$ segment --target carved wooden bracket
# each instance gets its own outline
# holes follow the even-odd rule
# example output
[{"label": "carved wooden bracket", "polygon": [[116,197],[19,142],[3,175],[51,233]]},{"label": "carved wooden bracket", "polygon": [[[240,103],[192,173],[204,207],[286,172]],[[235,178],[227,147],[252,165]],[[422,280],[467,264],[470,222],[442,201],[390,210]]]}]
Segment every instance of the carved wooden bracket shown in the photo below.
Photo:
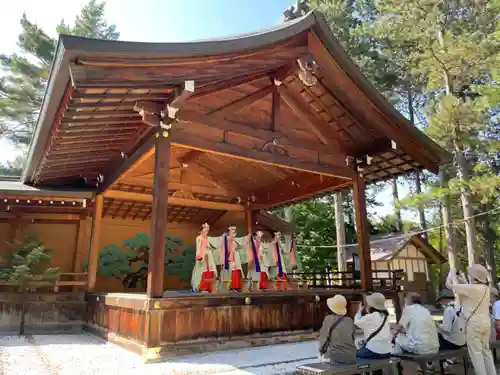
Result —
[{"label": "carved wooden bracket", "polygon": [[273,141],[267,142],[263,145],[264,146],[258,150],[262,152],[267,152],[273,155],[285,156],[291,158],[292,158],[289,154],[285,147],[281,145],[279,145],[276,139],[273,139]]}]

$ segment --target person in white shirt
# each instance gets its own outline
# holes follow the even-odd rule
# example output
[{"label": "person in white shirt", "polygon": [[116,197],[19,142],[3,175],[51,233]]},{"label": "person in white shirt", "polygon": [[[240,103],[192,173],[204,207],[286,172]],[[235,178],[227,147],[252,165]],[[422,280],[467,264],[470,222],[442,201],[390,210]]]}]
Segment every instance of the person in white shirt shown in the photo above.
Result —
[{"label": "person in white shirt", "polygon": [[[366,297],[366,307],[361,303],[354,320],[354,324],[363,330],[364,342],[357,352],[357,358],[376,359],[390,358],[392,350],[390,324],[388,318],[389,314],[386,308],[384,295],[380,293],[375,293]],[[382,370],[373,372],[373,375],[382,374]]]},{"label": "person in white shirt", "polygon": [[[493,318],[495,323],[494,328],[495,326],[495,340],[500,340],[500,299],[498,298],[499,292],[498,294],[498,289],[495,289],[496,293],[492,293],[495,297],[495,302],[493,303],[492,312]],[[500,283],[499,286],[500,288]]]},{"label": "person in white shirt", "polygon": [[444,307],[443,320],[442,324],[438,326],[438,330],[439,346],[440,350],[459,349],[466,345],[465,328],[465,320],[461,312],[461,307],[458,301],[455,300],[455,295],[451,290],[445,289],[439,293],[437,303]]},{"label": "person in white shirt", "polygon": [[395,342],[395,353],[407,352],[419,355],[424,354],[436,354],[439,350],[439,341],[437,332],[437,328],[431,315],[428,309],[422,305],[421,296],[415,293],[411,293],[406,297],[405,306],[401,318],[394,332]]},{"label": "person in white shirt", "polygon": [[482,265],[474,264],[468,268],[467,272],[469,276],[470,284],[459,284],[457,280],[457,270],[451,269],[446,282],[446,287],[456,293],[462,306],[462,312],[466,321],[465,325],[467,346],[468,350],[476,375],[497,375],[492,354],[490,349],[491,323],[489,311],[490,303],[490,289],[488,281],[488,272]]}]

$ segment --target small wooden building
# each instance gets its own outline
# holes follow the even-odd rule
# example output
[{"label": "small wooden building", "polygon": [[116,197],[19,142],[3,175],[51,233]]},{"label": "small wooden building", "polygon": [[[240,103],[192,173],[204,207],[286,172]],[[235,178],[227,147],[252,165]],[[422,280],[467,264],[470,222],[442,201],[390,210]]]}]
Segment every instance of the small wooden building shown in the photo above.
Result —
[{"label": "small wooden building", "polygon": [[[331,290],[291,291],[276,293],[234,293],[222,296],[173,294],[163,297],[165,230],[180,236],[185,242],[193,241],[202,224],[207,221],[215,232],[228,228],[218,222],[227,214],[243,218],[248,233],[271,219],[260,212],[340,189],[353,188],[362,290],[373,290],[365,191],[366,184],[386,180],[419,168],[435,172],[450,156],[397,112],[366,79],[337,42],[320,12],[314,12],[263,31],[223,39],[186,43],[141,43],[97,40],[61,35],[21,183],[40,189],[84,191],[93,195],[86,205],[91,211],[77,218],[88,234],[81,248],[89,255],[86,327],[136,351],[155,357],[188,347],[205,350],[211,345],[257,334],[291,332],[295,334],[320,327],[326,308],[325,300],[336,292]],[[151,237],[147,292],[142,295],[97,293],[97,261],[101,246],[109,241],[117,242],[139,231],[148,231]],[[13,210],[16,198],[10,195],[1,209],[7,217],[24,216],[31,206]],[[343,291],[351,302],[361,298],[359,291]],[[58,205],[62,216],[67,209],[67,203]],[[53,210],[49,201],[43,214]]]},{"label": "small wooden building", "polygon": [[[415,291],[427,293],[429,290],[430,275],[429,270],[429,264],[435,264],[439,265],[447,262],[447,259],[436,249],[425,240],[421,234],[404,233],[395,233],[390,235],[378,236],[372,236],[370,244],[370,250],[372,265],[374,279],[387,277],[387,270],[402,270],[404,274],[403,287],[404,291]],[[347,248],[348,259],[348,263],[354,263],[354,268],[359,270],[359,265],[357,261],[357,253],[356,246],[351,246]]]}]

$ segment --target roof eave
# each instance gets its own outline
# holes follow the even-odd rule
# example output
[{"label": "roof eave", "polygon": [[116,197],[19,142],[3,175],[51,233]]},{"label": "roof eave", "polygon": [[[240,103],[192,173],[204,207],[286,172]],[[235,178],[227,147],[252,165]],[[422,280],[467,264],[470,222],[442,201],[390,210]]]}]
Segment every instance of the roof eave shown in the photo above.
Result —
[{"label": "roof eave", "polygon": [[394,122],[404,127],[415,139],[429,150],[435,160],[433,160],[433,168],[426,168],[437,174],[440,165],[446,164],[451,161],[451,155],[407,120],[401,113],[394,108],[372,84],[364,75],[359,68],[349,56],[340,44],[334,37],[322,13],[314,10],[315,23],[312,28],[315,33],[330,53],[331,56],[335,56],[335,60],[355,84],[365,93],[366,93],[377,107]]},{"label": "roof eave", "polygon": [[34,134],[29,147],[28,155],[20,181],[27,184],[31,183],[33,175],[43,154],[49,136],[52,128],[52,122],[60,102],[69,79],[68,60],[68,56],[66,56],[65,49],[61,38],[59,38],[49,76],[47,86],[40,110]]}]

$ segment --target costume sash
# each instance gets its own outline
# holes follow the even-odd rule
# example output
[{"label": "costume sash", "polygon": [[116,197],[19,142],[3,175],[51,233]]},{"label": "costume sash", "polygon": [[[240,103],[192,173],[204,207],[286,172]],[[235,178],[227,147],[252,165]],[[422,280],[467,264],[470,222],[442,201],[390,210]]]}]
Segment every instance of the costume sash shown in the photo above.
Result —
[{"label": "costume sash", "polygon": [[296,265],[295,245],[295,240],[293,236],[292,236],[290,252],[290,264],[293,265],[291,266]]},{"label": "costume sash", "polygon": [[281,259],[281,254],[278,241],[276,241],[275,244],[276,253],[276,257],[278,269],[278,273],[279,277],[283,277],[283,269]]},{"label": "costume sash", "polygon": [[203,235],[201,235],[201,241],[200,246],[198,250],[197,257],[198,260],[201,260],[205,258],[207,246],[208,244],[208,237]]},{"label": "costume sash", "polygon": [[255,265],[256,271],[257,272],[261,272],[260,263],[258,254],[256,246],[254,240],[252,236],[250,236],[251,246],[252,253]]},{"label": "costume sash", "polygon": [[228,240],[228,236],[226,235],[224,235],[224,239],[223,246],[224,246],[223,259],[224,268],[225,270],[229,270],[229,251]]}]

